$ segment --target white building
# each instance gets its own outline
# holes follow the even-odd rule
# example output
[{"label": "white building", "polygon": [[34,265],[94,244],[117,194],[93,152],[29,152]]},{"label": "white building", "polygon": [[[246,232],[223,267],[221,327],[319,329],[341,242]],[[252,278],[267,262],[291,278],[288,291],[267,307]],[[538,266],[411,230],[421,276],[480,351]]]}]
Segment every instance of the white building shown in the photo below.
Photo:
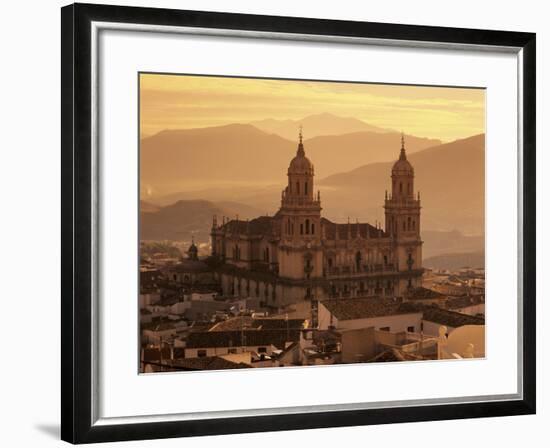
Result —
[{"label": "white building", "polygon": [[422,312],[407,303],[394,299],[373,299],[355,298],[353,299],[343,299],[327,300],[319,302],[318,313],[318,328],[321,330],[333,328],[339,330],[359,329],[372,327],[376,330],[388,331],[395,333],[404,331],[413,333],[421,331]]}]

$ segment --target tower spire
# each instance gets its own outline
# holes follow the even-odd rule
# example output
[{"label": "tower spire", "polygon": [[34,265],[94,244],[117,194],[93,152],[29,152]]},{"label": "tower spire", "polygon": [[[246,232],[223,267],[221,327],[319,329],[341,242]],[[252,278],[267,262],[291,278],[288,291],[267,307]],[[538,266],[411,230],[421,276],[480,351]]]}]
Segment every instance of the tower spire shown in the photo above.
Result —
[{"label": "tower spire", "polygon": [[299,130],[299,143],[297,153],[298,156],[303,157],[305,156],[305,153],[303,145],[303,132],[302,125],[300,125]]},{"label": "tower spire", "polygon": [[406,160],[405,145],[404,133],[402,131],[401,134],[401,148],[399,160]]}]

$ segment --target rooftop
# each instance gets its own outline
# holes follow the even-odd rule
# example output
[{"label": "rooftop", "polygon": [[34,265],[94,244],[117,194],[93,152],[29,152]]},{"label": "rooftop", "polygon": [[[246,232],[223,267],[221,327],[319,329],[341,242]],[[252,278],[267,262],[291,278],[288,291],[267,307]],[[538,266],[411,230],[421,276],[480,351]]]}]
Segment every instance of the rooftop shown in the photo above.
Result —
[{"label": "rooftop", "polygon": [[189,334],[187,341],[186,348],[228,347],[253,346],[266,346],[273,345],[278,348],[284,349],[286,342],[295,342],[299,340],[300,330],[295,329],[283,330],[253,330],[248,329],[241,331],[217,331],[195,332]]},{"label": "rooftop", "polygon": [[321,218],[321,223],[324,230],[325,238],[331,240],[336,239],[336,235],[338,235],[338,239],[343,240],[359,238],[377,238],[389,236],[381,229],[378,229],[370,224],[368,223],[335,223],[325,218]]},{"label": "rooftop", "polygon": [[436,291],[426,288],[422,287],[414,288],[407,293],[407,299],[412,300],[431,300],[443,298],[446,296]]},{"label": "rooftop", "polygon": [[340,320],[347,320],[378,317],[384,316],[404,314],[418,313],[422,311],[408,304],[404,303],[397,299],[389,298],[351,298],[349,299],[340,299],[326,300],[321,302],[330,313]]},{"label": "rooftop", "polygon": [[260,330],[265,330],[286,329],[287,327],[291,329],[303,329],[304,319],[289,319],[287,320],[279,318],[255,318],[248,316],[238,316],[218,323],[212,327],[209,331],[232,331],[241,330],[241,328],[246,328]]},{"label": "rooftop", "polygon": [[261,216],[259,217],[248,221],[244,220],[235,219],[227,222],[220,227],[229,233],[233,233],[255,235],[264,235],[268,236],[272,234],[272,229],[273,217],[267,216]]},{"label": "rooftop", "polygon": [[466,325],[485,325],[485,317],[472,316],[436,307],[425,307],[423,311],[423,319],[425,320],[455,328]]},{"label": "rooftop", "polygon": [[217,356],[212,356],[210,357],[191,358],[183,359],[179,359],[171,361],[171,365],[178,368],[178,370],[213,370],[232,369],[249,368],[250,366],[244,363],[236,363]]},{"label": "rooftop", "polygon": [[446,302],[446,307],[452,310],[466,307],[485,303],[484,296],[463,296],[461,297],[457,297],[449,298]]}]

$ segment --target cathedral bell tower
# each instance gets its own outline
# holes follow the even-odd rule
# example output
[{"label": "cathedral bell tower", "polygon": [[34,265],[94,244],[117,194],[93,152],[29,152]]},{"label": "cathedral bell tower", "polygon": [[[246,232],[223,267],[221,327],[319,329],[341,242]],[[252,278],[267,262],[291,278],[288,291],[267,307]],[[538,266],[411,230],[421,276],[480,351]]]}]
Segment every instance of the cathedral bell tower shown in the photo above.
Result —
[{"label": "cathedral bell tower", "polygon": [[[401,142],[401,149],[399,158],[393,165],[391,176],[392,185],[390,197],[386,191],[385,206],[385,226],[387,234],[391,237],[398,262],[398,271],[404,272],[422,269],[422,255],[421,250],[422,242],[420,236],[420,193],[414,194],[414,170],[406,156],[404,136],[402,133]],[[406,287],[422,286],[414,283],[419,281],[417,276],[416,280],[410,278],[406,279]]]},{"label": "cathedral bell tower", "polygon": [[295,279],[308,279],[322,276],[321,225],[321,216],[320,194],[314,195],[314,168],[312,163],[305,155],[302,132],[300,127],[299,142],[296,155],[291,161],[287,172],[288,184],[282,192],[281,201],[281,207],[278,213],[281,219],[281,242],[278,255],[280,276]]}]

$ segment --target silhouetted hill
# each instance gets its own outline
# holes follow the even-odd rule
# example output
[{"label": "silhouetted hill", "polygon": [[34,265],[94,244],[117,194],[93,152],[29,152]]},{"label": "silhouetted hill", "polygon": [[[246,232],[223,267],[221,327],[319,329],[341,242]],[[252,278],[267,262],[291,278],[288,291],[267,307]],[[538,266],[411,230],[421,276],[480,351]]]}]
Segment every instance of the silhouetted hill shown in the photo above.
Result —
[{"label": "silhouetted hill", "polygon": [[443,231],[423,230],[421,235],[424,242],[422,249],[424,259],[438,255],[458,253],[477,252],[484,252],[485,239],[483,235],[468,236],[463,234],[457,230],[447,231]]},{"label": "silhouetted hill", "polygon": [[[422,203],[422,227],[429,229],[458,229],[470,233],[482,233],[484,228],[484,180],[485,136],[483,134],[436,146],[407,156],[415,170],[415,190],[420,191]],[[352,217],[357,216],[361,217],[368,213],[365,207],[371,207],[371,215],[381,220],[383,216],[382,206],[385,190],[390,190],[390,175],[393,162],[364,165],[354,170],[327,177],[318,182],[318,187],[323,191],[325,211],[337,208]],[[341,215],[333,218],[345,218]]]},{"label": "silhouetted hill", "polygon": [[[399,156],[401,134],[393,132],[382,133],[368,132],[355,132],[347,134],[334,136],[323,136],[311,138],[305,142],[306,154],[314,164],[317,179],[325,177],[323,173],[336,172],[343,168],[347,170],[359,166],[357,165],[393,161]],[[434,139],[423,138],[407,135],[406,139],[408,152],[412,154],[430,147],[440,145],[441,141]]]},{"label": "silhouetted hill", "polygon": [[424,259],[423,264],[424,267],[437,269],[456,270],[465,267],[480,268],[485,266],[485,259],[484,252],[474,252],[472,253],[460,253],[440,255]]},{"label": "silhouetted hill", "polygon": [[[195,129],[165,131],[141,140],[140,170],[142,190],[152,190],[154,196],[224,185],[224,188],[234,188],[242,186],[276,184],[283,188],[289,162],[295,154],[297,142],[286,140],[276,135],[264,132],[251,125],[234,124],[225,126]],[[359,165],[392,160],[397,156],[400,145],[400,133],[355,132],[351,134],[319,137],[305,140],[306,153],[314,163],[317,179],[333,173],[350,170]],[[407,145],[411,153],[440,143],[436,140],[407,136]]]},{"label": "silhouetted hill", "polygon": [[184,187],[206,185],[214,180],[218,182],[229,181],[247,183],[264,182],[275,177],[275,173],[285,173],[288,161],[295,151],[295,144],[278,136],[267,134],[251,125],[241,124],[235,124],[226,126],[194,129],[163,131],[151,137],[142,140],[140,157],[141,183],[143,188],[150,187],[155,193],[181,191]]},{"label": "silhouetted hill", "polygon": [[374,126],[352,117],[341,117],[327,113],[321,113],[305,117],[300,120],[287,120],[267,119],[255,121],[249,123],[260,129],[269,133],[276,134],[286,139],[293,141],[297,138],[299,127],[303,125],[304,135],[308,138],[327,135],[336,135],[359,132],[377,132],[381,133],[394,131]]},{"label": "silhouetted hill", "polygon": [[238,214],[240,219],[254,218],[260,214],[256,209],[242,204],[231,202],[216,203],[204,200],[182,200],[172,204],[152,210],[142,200],[140,206],[140,240],[176,240],[189,239],[193,234],[198,241],[208,241],[213,216],[217,215],[220,220],[225,216],[233,218]]}]

